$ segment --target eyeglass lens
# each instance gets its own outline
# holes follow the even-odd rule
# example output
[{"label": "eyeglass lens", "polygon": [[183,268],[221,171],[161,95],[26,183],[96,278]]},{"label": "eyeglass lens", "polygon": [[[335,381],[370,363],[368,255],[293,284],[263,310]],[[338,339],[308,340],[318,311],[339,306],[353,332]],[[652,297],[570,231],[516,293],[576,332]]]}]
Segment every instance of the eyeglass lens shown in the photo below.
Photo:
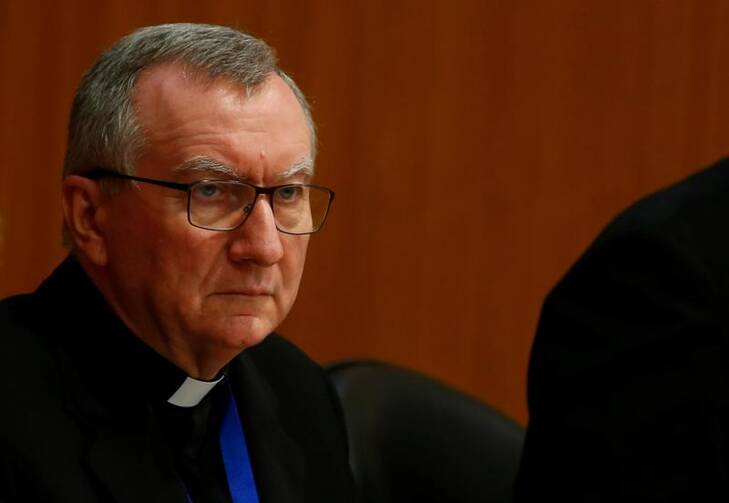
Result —
[{"label": "eyeglass lens", "polygon": [[[204,181],[193,185],[189,193],[189,210],[190,222],[194,225],[213,230],[230,230],[236,228],[248,217],[256,198],[256,188],[233,181]],[[308,233],[316,231],[322,225],[328,209],[330,196],[329,191],[318,187],[303,185],[288,185],[279,187],[274,191],[271,203],[277,228],[283,232],[296,233]]]}]

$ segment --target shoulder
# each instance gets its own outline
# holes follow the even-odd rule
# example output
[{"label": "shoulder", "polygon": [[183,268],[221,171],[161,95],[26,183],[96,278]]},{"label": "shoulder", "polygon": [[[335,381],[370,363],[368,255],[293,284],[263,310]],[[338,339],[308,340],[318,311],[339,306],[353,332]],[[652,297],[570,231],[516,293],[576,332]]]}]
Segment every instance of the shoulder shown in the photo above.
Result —
[{"label": "shoulder", "polygon": [[249,360],[279,398],[286,399],[280,405],[285,409],[306,409],[319,408],[319,413],[333,410],[333,396],[331,384],[323,369],[299,348],[283,337],[275,333],[269,335],[263,342],[247,350],[245,354]]},{"label": "shoulder", "polygon": [[697,252],[701,255],[722,253],[729,250],[729,233],[722,231],[729,217],[729,157],[659,191],[644,197],[621,212],[604,230],[595,241],[593,247],[614,240],[643,237],[673,245],[689,252]]},{"label": "shoulder", "polygon": [[725,470],[726,442],[717,440],[725,437],[727,370],[727,295],[729,291],[729,232],[724,232],[729,218],[729,161],[722,162],[635,203],[612,221],[552,291],[544,303],[532,349],[528,378],[529,425],[517,489],[526,502],[552,494],[570,498],[624,500],[626,494],[665,495],[670,499],[695,492],[695,488],[717,488],[716,470]]},{"label": "shoulder", "polygon": [[574,300],[578,305],[593,299],[606,305],[617,302],[623,304],[636,300],[619,292],[633,292],[644,300],[666,301],[670,296],[692,305],[715,308],[729,299],[725,298],[729,290],[729,232],[723,231],[729,220],[729,159],[725,159],[671,186],[643,198],[620,213],[599,235],[555,288],[550,296],[576,294]]},{"label": "shoulder", "polygon": [[679,392],[688,384],[696,386],[707,381],[698,377],[706,368],[717,368],[710,355],[726,354],[726,306],[729,301],[729,232],[722,232],[729,215],[729,161],[722,162],[639,201],[624,211],[607,227],[550,292],[544,303],[532,349],[529,371],[530,407],[550,407],[549,403],[541,401],[546,391],[573,400],[562,391],[591,386],[609,395],[621,390],[626,396],[641,389],[630,380],[637,376],[664,375],[666,383],[672,383],[672,399],[686,399],[690,392]]},{"label": "shoulder", "polygon": [[[703,374],[708,369],[719,369],[715,356],[727,354],[727,318],[725,306],[729,303],[729,243],[723,228],[729,217],[729,162],[724,161],[664,190],[644,198],[621,213],[599,236],[551,291],[544,302],[532,348],[528,377],[530,410],[552,410],[556,395],[571,403],[578,396],[614,396],[623,401],[634,394],[636,401],[663,396],[658,390],[667,392],[665,403],[686,403],[710,384]],[[639,385],[641,377],[647,382],[660,377],[664,383]]]},{"label": "shoulder", "polygon": [[294,365],[294,369],[306,373],[320,374],[323,370],[296,345],[278,334],[272,333],[265,338],[261,343],[246,350],[246,353],[255,361],[257,366],[263,370],[280,370],[282,364]]},{"label": "shoulder", "polygon": [[268,396],[267,400],[274,405],[278,419],[291,435],[304,442],[309,442],[313,437],[331,445],[346,444],[344,422],[340,404],[330,380],[322,368],[291,342],[276,334],[271,334],[260,344],[244,352],[240,361],[242,367],[248,367],[247,375],[258,380],[258,388]]},{"label": "shoulder", "polygon": [[[22,294],[13,296],[0,300],[0,326],[4,327],[16,327],[27,324],[29,314],[31,310],[30,303],[30,294]],[[3,336],[7,331],[3,330]]]},{"label": "shoulder", "polygon": [[[52,352],[34,324],[34,320],[44,316],[44,313],[35,312],[32,295],[19,295],[0,300],[0,377],[0,387],[14,382],[13,387],[17,387],[17,381],[30,382],[39,372],[43,375],[45,369],[53,366]],[[25,379],[19,377],[24,375]]]},{"label": "shoulder", "polygon": [[665,224],[688,218],[693,219],[710,215],[719,216],[715,213],[729,211],[729,202],[727,198],[729,191],[729,158],[726,158],[667,187],[644,197],[629,207],[616,218],[615,223]]},{"label": "shoulder", "polygon": [[[0,415],[0,425],[16,420],[22,422],[28,411],[57,406],[61,395],[60,386],[61,381],[57,359],[57,352],[52,342],[52,334],[44,327],[47,321],[51,327],[53,321],[45,320],[42,324],[38,321],[47,317],[49,313],[37,312],[37,304],[31,294],[11,297],[0,301],[0,393],[6,406],[4,413]],[[64,331],[64,327],[55,327],[60,332]]]},{"label": "shoulder", "polygon": [[[277,424],[298,446],[302,457],[302,466],[306,474],[304,491],[312,501],[350,501],[353,484],[349,470],[346,428],[339,400],[325,371],[296,346],[277,334],[271,334],[264,341],[241,354],[232,370],[235,383],[239,384],[241,393],[252,414],[256,414],[258,423]],[[254,439],[253,449],[259,443],[263,439]],[[292,451],[288,455],[294,459]]]},{"label": "shoulder", "polygon": [[[59,369],[56,352],[49,340],[51,335],[39,328],[37,321],[48,313],[38,312],[32,295],[21,295],[0,301],[0,394],[3,398],[3,412],[0,416],[0,464],[12,468],[14,480],[24,480],[33,466],[39,466],[55,456],[63,457],[63,453],[70,458],[77,453],[78,428],[63,408],[62,378]],[[63,331],[63,327],[56,327],[59,333]]]}]

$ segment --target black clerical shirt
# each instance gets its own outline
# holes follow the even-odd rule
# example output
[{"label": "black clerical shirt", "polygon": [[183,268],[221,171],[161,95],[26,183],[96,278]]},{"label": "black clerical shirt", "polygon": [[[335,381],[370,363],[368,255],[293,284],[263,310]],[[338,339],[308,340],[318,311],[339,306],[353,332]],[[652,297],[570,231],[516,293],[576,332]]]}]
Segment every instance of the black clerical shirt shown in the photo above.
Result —
[{"label": "black clerical shirt", "polygon": [[175,464],[191,498],[194,503],[231,502],[219,441],[220,424],[224,412],[227,396],[224,380],[210,391],[197,406],[187,408],[166,403],[158,403],[153,409],[156,429],[173,456]]},{"label": "black clerical shirt", "polygon": [[[174,409],[168,402],[188,376],[141,341],[117,317],[75,259],[69,257],[34,293],[0,300],[0,390],[6,404],[0,417],[0,501],[53,501],[75,503],[127,502],[136,503],[230,501],[217,435],[227,386],[216,385],[205,399],[186,410]],[[236,357],[227,369],[230,388],[233,392],[246,438],[257,491],[262,501],[281,503],[342,503],[354,500],[354,487],[347,460],[346,432],[337,399],[324,371],[293,345],[272,333],[265,340]]]},{"label": "black clerical shirt", "polygon": [[[91,330],[80,330],[72,337],[66,337],[64,343],[71,345],[69,353],[79,367],[84,369],[83,376],[95,376],[87,385],[108,404],[110,410],[123,411],[116,421],[139,424],[141,428],[151,432],[150,440],[158,457],[171,459],[180,479],[193,503],[226,503],[231,502],[218,436],[225,405],[226,394],[225,379],[218,383],[195,407],[181,407],[170,404],[168,400],[186,380],[188,375],[148,346],[131,332],[115,315],[86,275],[80,272],[80,265],[70,256],[59,269],[60,275],[59,281],[64,281],[66,276],[75,278],[79,305],[83,305],[88,316],[83,325],[90,327],[104,327],[104,333],[95,333]],[[82,284],[78,285],[78,278],[83,278]]]}]

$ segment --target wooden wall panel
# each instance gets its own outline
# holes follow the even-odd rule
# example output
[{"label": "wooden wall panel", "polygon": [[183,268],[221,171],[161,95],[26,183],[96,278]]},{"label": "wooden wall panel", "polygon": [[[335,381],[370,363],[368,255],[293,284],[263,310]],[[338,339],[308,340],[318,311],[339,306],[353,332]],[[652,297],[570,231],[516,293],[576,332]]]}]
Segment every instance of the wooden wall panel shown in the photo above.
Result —
[{"label": "wooden wall panel", "polygon": [[140,0],[18,2],[0,1],[0,296],[32,289],[62,257],[58,188],[64,148],[66,118],[75,84],[99,52],[136,26],[177,21],[213,22],[241,27],[268,40],[278,51],[283,64],[312,99],[321,137],[320,181],[337,189],[334,213],[324,233],[314,237],[300,298],[283,331],[322,362],[351,356],[381,358],[419,369],[485,399],[522,421],[526,420],[525,373],[529,349],[543,296],[600,229],[621,208],[641,195],[678,179],[726,153],[729,142],[723,118],[729,116],[729,32],[729,4],[721,0],[662,0],[406,1],[339,2],[279,0],[262,2],[171,0],[144,3]]}]

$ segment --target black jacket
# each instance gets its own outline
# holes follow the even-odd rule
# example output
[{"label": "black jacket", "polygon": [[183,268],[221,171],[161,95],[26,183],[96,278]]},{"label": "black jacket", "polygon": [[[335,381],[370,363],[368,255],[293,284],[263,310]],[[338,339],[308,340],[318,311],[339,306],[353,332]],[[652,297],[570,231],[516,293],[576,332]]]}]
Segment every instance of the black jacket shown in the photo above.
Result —
[{"label": "black jacket", "polygon": [[[138,340],[117,318],[75,260],[68,258],[34,294],[12,297],[0,302],[0,393],[2,408],[0,415],[0,501],[160,503],[187,501],[186,491],[168,449],[158,435],[164,425],[156,424],[155,406],[180,384],[185,374],[171,366],[150,384],[150,369],[164,360]],[[242,421],[261,503],[329,502],[338,503],[353,501],[353,485],[347,462],[346,435],[338,402],[323,371],[289,342],[274,334],[244,352],[229,365],[229,375]]]},{"label": "black jacket", "polygon": [[518,502],[556,500],[561,501],[729,501],[729,335],[727,323],[729,306],[729,161],[724,161],[634,205],[617,217],[601,234],[546,299],[533,346],[528,381],[530,419],[516,492]]}]

